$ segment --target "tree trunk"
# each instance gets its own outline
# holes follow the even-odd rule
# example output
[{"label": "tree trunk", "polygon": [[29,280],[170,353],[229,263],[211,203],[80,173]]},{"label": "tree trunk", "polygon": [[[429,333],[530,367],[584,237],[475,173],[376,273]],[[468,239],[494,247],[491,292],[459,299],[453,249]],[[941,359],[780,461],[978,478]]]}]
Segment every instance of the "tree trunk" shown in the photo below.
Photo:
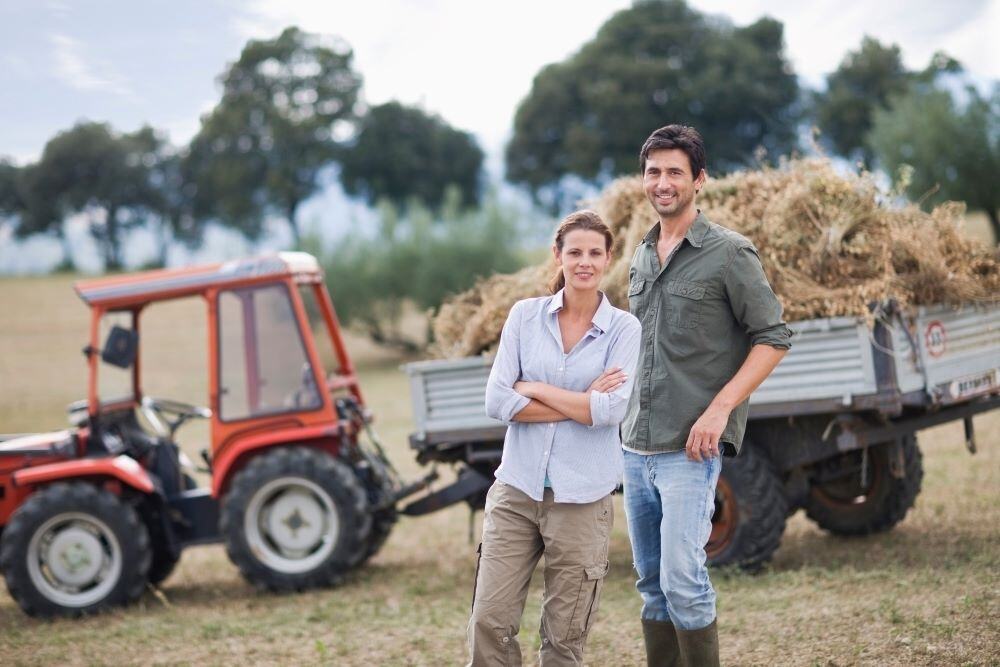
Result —
[{"label": "tree trunk", "polygon": [[299,203],[299,201],[293,201],[288,206],[286,214],[289,225],[292,233],[293,241],[293,250],[301,250],[301,233],[296,220],[296,214]]},{"label": "tree trunk", "polygon": [[990,205],[987,205],[986,212],[989,218],[993,235],[994,243],[995,245],[1000,244],[1000,216],[998,216],[998,210]]},{"label": "tree trunk", "polygon": [[116,271],[121,269],[120,246],[119,233],[116,207],[110,207],[106,210],[105,231],[105,271]]},{"label": "tree trunk", "polygon": [[157,256],[157,261],[159,268],[165,268],[167,263],[169,246],[171,241],[170,227],[167,216],[162,216],[158,218],[159,222],[159,246]]},{"label": "tree trunk", "polygon": [[59,265],[57,271],[75,272],[76,268],[71,245],[63,227],[65,220],[57,226],[57,236],[61,246],[63,257]]}]

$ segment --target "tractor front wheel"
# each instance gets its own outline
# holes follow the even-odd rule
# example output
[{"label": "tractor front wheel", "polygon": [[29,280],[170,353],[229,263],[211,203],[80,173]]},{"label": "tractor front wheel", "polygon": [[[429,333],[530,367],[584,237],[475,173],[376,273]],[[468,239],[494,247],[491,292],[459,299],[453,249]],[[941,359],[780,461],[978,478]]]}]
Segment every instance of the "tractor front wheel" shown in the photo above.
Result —
[{"label": "tractor front wheel", "polygon": [[4,572],[9,592],[27,614],[41,616],[72,616],[100,611],[111,606],[131,602],[139,598],[145,587],[151,559],[150,542],[147,529],[133,508],[111,493],[86,482],[54,484],[35,493],[15,512],[4,533],[0,549],[0,568]]},{"label": "tractor front wheel", "polygon": [[365,493],[351,467],[323,451],[304,447],[282,447],[258,456],[235,476],[222,502],[220,524],[229,557],[239,568],[244,577],[259,587],[277,591],[299,590],[332,584],[353,565],[369,538],[372,522]]}]

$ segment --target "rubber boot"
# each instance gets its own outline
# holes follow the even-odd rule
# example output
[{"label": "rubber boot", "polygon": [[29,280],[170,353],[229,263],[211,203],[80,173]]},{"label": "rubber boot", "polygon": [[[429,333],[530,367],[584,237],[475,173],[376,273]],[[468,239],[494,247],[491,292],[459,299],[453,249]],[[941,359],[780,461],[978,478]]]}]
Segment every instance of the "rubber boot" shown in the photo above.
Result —
[{"label": "rubber boot", "polygon": [[678,635],[673,624],[668,621],[661,621],[642,619],[643,632],[647,662],[647,667],[680,667],[680,651],[678,641]]},{"label": "rubber boot", "polygon": [[719,651],[717,623],[714,621],[704,628],[689,631],[677,629],[677,634],[682,664],[686,667],[719,667]]}]

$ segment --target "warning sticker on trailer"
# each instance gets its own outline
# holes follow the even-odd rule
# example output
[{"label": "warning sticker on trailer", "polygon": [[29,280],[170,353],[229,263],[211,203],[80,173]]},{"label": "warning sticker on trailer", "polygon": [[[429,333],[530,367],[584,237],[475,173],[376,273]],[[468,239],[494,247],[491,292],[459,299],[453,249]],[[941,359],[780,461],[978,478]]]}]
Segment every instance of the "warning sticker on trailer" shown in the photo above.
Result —
[{"label": "warning sticker on trailer", "polygon": [[943,323],[938,320],[934,320],[927,325],[924,335],[924,340],[926,349],[929,355],[936,358],[941,356],[946,352],[947,346],[947,337],[945,328]]},{"label": "warning sticker on trailer", "polygon": [[961,399],[980,394],[987,393],[996,388],[1000,387],[1000,369],[992,369],[992,370],[967,376],[953,380],[949,386],[949,394],[954,399]]}]

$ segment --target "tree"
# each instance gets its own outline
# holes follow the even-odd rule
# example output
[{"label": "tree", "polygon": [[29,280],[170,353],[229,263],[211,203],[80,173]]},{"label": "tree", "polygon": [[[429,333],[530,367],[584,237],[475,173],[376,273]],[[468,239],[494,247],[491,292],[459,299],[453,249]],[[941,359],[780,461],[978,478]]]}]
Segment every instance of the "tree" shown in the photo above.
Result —
[{"label": "tree", "polygon": [[[915,85],[904,95],[891,99],[888,108],[875,110],[868,144],[881,165],[899,181],[902,176],[909,180],[907,191],[912,197],[929,205],[948,200],[961,200],[971,207],[983,209],[989,217],[995,238],[1000,240],[1000,222],[997,211],[1000,206],[1000,190],[995,182],[1000,169],[1000,85],[995,86],[990,97],[984,97],[971,85],[964,92],[969,101],[961,108],[950,91],[927,85]],[[900,169],[908,164],[913,170]]]},{"label": "tree", "polygon": [[439,117],[395,101],[373,107],[361,121],[357,141],[343,152],[341,177],[346,193],[362,195],[371,205],[383,198],[404,209],[408,201],[415,199],[436,210],[444,203],[446,187],[455,185],[461,194],[463,206],[476,206],[480,198],[480,175],[484,155],[472,136],[456,129]]},{"label": "tree", "polygon": [[835,71],[827,76],[827,90],[815,96],[815,113],[818,126],[836,153],[851,158],[858,158],[870,165],[872,156],[864,138],[871,128],[874,111],[886,105],[890,97],[905,92],[913,77],[903,64],[898,45],[884,46],[874,38],[865,36],[859,49],[848,53]]},{"label": "tree", "polygon": [[57,135],[46,144],[40,160],[22,170],[19,188],[23,209],[17,235],[23,237],[38,233],[51,233],[63,242],[65,261],[72,261],[62,228],[65,218],[76,213],[87,216],[90,234],[98,241],[106,269],[114,270],[122,267],[121,246],[123,233],[144,223],[151,212],[160,210],[162,194],[150,176],[164,145],[151,128],[143,128],[132,134],[116,134],[107,124],[83,122]]},{"label": "tree", "polygon": [[341,319],[359,328],[377,344],[410,352],[418,350],[421,343],[401,327],[404,305],[408,302],[423,310],[437,308],[447,295],[469,289],[478,278],[517,270],[523,264],[514,242],[518,237],[516,226],[517,213],[504,208],[491,196],[481,209],[459,212],[459,192],[453,187],[446,193],[439,220],[419,202],[410,202],[405,217],[400,217],[398,209],[384,199],[380,204],[380,230],[374,238],[355,237],[348,239],[323,261],[327,283]]},{"label": "tree", "polygon": [[251,40],[221,78],[223,92],[221,101],[204,119],[181,168],[186,180],[194,184],[192,211],[197,217],[217,219],[255,239],[261,232],[264,215],[276,213],[288,220],[296,246],[300,242],[296,213],[300,204],[317,190],[319,171],[336,157],[340,138],[352,129],[362,79],[352,68],[353,52],[344,41],[309,34],[291,26],[273,40]]},{"label": "tree", "polygon": [[506,150],[508,180],[526,185],[535,195],[571,174],[596,183],[618,174],[636,172],[639,143],[653,130],[670,122],[696,126],[706,139],[710,168],[724,170],[751,162],[758,146],[773,154],[785,153],[793,147],[798,83],[783,52],[783,27],[778,21],[766,18],[738,29],[721,19],[709,17],[690,8],[681,0],[645,0],[615,14],[579,52],[562,62],[544,67],[534,79],[531,91],[516,111],[513,136]]},{"label": "tree", "polygon": [[0,159],[0,228],[8,220],[18,216],[23,210],[23,201],[18,184],[21,176],[21,170],[13,163],[4,159]]}]

